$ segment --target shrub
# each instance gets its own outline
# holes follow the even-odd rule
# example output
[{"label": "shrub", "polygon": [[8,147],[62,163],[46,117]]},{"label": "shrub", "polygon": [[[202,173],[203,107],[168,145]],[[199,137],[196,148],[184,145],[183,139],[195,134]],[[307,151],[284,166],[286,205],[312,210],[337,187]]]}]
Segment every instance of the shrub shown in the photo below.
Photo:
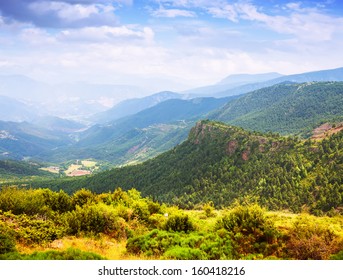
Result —
[{"label": "shrub", "polygon": [[183,232],[170,232],[158,230],[154,230],[147,234],[128,239],[126,247],[128,253],[135,254],[142,254],[149,256],[159,257],[163,259],[192,260],[196,260],[200,259],[207,260],[232,259],[232,249],[231,242],[228,235],[221,236],[223,232],[219,231],[215,233],[205,234],[194,232],[187,234]]},{"label": "shrub", "polygon": [[76,208],[76,206],[80,206],[81,207],[86,204],[90,203],[95,202],[96,198],[95,194],[93,194],[90,190],[84,189],[82,189],[77,191],[72,195],[71,202],[74,208]]},{"label": "shrub", "polygon": [[343,260],[343,250],[341,251],[336,254],[330,256],[330,259],[333,260]]},{"label": "shrub", "polygon": [[58,226],[50,220],[42,220],[37,216],[29,217],[24,214],[17,218],[18,228],[16,231],[16,235],[18,240],[23,243],[27,245],[36,244],[44,244],[49,243],[57,239],[62,237],[65,233],[65,228]]},{"label": "shrub", "polygon": [[231,240],[229,234],[224,230],[222,229],[217,232],[206,235],[202,242],[200,246],[200,248],[206,255],[206,259],[211,260],[229,259],[233,259],[233,249]]},{"label": "shrub", "polygon": [[6,187],[1,189],[0,194],[0,210],[3,210],[5,212],[10,211],[14,214],[20,215],[21,214],[34,215],[39,213],[43,213],[47,210],[44,208],[44,201],[42,193],[40,190],[24,189],[20,189],[16,187]]},{"label": "shrub", "polygon": [[13,236],[13,232],[8,228],[4,225],[0,224],[0,255],[3,254],[16,251],[15,245],[16,246],[15,240]]},{"label": "shrub", "polygon": [[177,260],[202,260],[206,258],[205,254],[200,250],[187,247],[183,247],[177,246],[171,248],[164,253],[163,257],[164,259]]},{"label": "shrub", "polygon": [[159,256],[163,255],[165,251],[174,246],[181,244],[181,237],[179,234],[158,230],[156,229],[145,235],[140,236],[131,238],[128,239],[126,247],[128,252],[134,254],[140,254],[142,253],[148,256]]},{"label": "shrub", "polygon": [[291,228],[288,234],[289,239],[285,248],[286,256],[292,258],[302,260],[312,259],[313,260],[320,260],[329,259],[331,255],[339,251],[339,248],[341,248],[342,244],[339,244],[338,237],[334,232],[334,231],[326,226],[319,223],[311,217],[307,215],[302,215],[296,219]]},{"label": "shrub", "polygon": [[193,223],[190,219],[188,215],[184,214],[176,214],[169,216],[163,227],[163,229],[168,230],[166,231],[184,232],[186,233],[190,231],[194,231],[195,229],[195,227]]},{"label": "shrub", "polygon": [[70,248],[64,251],[59,251],[51,250],[43,252],[35,252],[31,254],[8,253],[1,256],[0,257],[3,260],[102,260],[106,259],[97,254],[90,252],[85,252],[78,249]]},{"label": "shrub", "polygon": [[278,240],[280,234],[270,219],[265,216],[265,212],[259,205],[253,204],[255,205],[243,206],[237,206],[217,221],[216,228],[226,230],[230,236],[234,250],[236,258],[243,258],[250,254],[263,254],[263,256],[267,256],[278,253],[277,247],[279,247]]},{"label": "shrub", "polygon": [[214,205],[212,201],[211,201],[207,203],[203,206],[203,210],[207,218],[208,217],[213,217],[217,214],[214,213],[215,207],[214,209]]},{"label": "shrub", "polygon": [[89,205],[88,204],[81,207],[76,205],[76,209],[73,211],[65,214],[65,219],[68,229],[68,233],[73,234],[79,234],[83,233],[85,234],[96,235],[100,233],[104,233],[116,238],[126,237],[126,224],[125,220],[117,216],[115,211],[110,207],[103,204]]}]

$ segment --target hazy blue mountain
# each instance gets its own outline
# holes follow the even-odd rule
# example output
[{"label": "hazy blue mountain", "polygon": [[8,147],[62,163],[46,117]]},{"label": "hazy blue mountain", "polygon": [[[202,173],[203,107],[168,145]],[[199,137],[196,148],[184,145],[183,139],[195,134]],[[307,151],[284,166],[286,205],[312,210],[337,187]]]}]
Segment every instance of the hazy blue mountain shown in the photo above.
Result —
[{"label": "hazy blue mountain", "polygon": [[104,123],[113,121],[139,112],[143,110],[154,106],[164,101],[171,99],[179,99],[183,96],[174,92],[164,91],[166,92],[161,92],[145,97],[141,98],[137,98],[125,100],[117,104],[110,109],[92,116],[90,119],[91,120],[98,123]]},{"label": "hazy blue mountain", "polygon": [[80,141],[76,146],[85,146],[103,143],[121,135],[133,129],[141,129],[156,124],[163,124],[177,121],[193,119],[197,121],[198,117],[222,106],[229,100],[225,98],[220,99],[212,98],[198,98],[190,100],[172,99],[160,103],[152,107],[139,112],[136,114],[122,118],[118,120],[102,125],[95,125],[80,135]]},{"label": "hazy blue mountain", "polygon": [[248,84],[262,82],[273,79],[278,78],[284,76],[280,74],[272,72],[273,73],[255,74],[241,74],[231,75],[225,78],[216,84],[197,88],[188,90],[184,92],[192,96],[215,96],[216,93],[239,87]]},{"label": "hazy blue mountain", "polygon": [[297,84],[290,82],[283,83],[257,90],[246,94],[239,98],[227,103],[226,105],[212,114],[210,118],[222,121],[252,130],[256,130],[264,132],[269,131],[278,132],[282,134],[300,134],[304,136],[309,136],[313,128],[324,122],[331,122],[343,120],[343,82],[313,82]]},{"label": "hazy blue mountain", "polygon": [[263,82],[256,83],[252,83],[233,88],[228,89],[214,94],[211,96],[220,97],[229,96],[242,94],[250,92],[259,89],[281,83],[286,81],[299,83],[315,81],[343,81],[343,67],[341,68],[333,69],[302,73],[303,74],[297,74],[284,76],[274,79]]},{"label": "hazy blue mountain", "polygon": [[48,95],[49,91],[49,87],[46,83],[36,81],[28,77],[21,75],[0,75],[0,95],[7,96],[15,99],[31,101],[39,101],[43,100]]},{"label": "hazy blue mountain", "polygon": [[235,85],[240,84],[244,84],[260,82],[266,81],[278,78],[285,76],[284,75],[274,72],[270,72],[272,73],[252,74],[239,74],[231,75],[225,78],[218,83],[218,84],[227,85],[233,84]]},{"label": "hazy blue mountain", "polygon": [[80,123],[75,121],[52,116],[41,116],[43,117],[38,117],[32,120],[31,123],[42,128],[52,131],[64,133],[68,134],[69,133],[73,133],[86,128],[86,125]]},{"label": "hazy blue mountain", "polygon": [[34,80],[25,76],[19,75],[0,75],[0,95],[10,97],[28,103],[34,107],[37,115],[52,115],[62,117],[76,117],[83,118],[108,109],[115,104],[121,101],[131,98],[146,96],[151,91],[135,86],[129,85],[107,84],[90,84],[86,82],[55,84],[50,84]]},{"label": "hazy blue mountain", "polygon": [[49,150],[52,150],[58,147],[70,144],[73,141],[64,134],[62,134],[30,124],[26,122],[17,123],[15,122],[6,122],[0,121],[0,157],[22,159],[26,157],[35,157],[40,154]]},{"label": "hazy blue mountain", "polygon": [[29,121],[33,119],[38,116],[33,112],[35,111],[32,107],[17,100],[6,96],[0,96],[0,120],[5,121],[12,121],[16,122],[25,121]]}]

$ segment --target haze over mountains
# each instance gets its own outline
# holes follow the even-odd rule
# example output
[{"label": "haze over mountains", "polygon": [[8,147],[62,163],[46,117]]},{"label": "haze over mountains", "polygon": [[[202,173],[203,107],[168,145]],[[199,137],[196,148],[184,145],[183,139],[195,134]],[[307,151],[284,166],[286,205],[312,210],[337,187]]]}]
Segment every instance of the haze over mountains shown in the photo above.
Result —
[{"label": "haze over mountains", "polygon": [[[276,73],[271,73],[252,75],[241,74],[227,77],[215,85],[200,89],[190,90],[186,93],[162,92],[149,95],[140,91],[135,94],[148,96],[129,99],[135,88],[129,93],[123,89],[118,95],[119,86],[98,85],[89,87],[85,85],[82,94],[75,88],[75,93],[65,100],[57,95],[56,105],[50,104],[47,97],[40,99],[43,90],[51,89],[51,87],[22,77],[0,77],[4,83],[0,91],[13,94],[16,98],[0,96],[0,106],[5,109],[0,113],[1,124],[0,151],[3,158],[34,158],[46,161],[62,162],[66,160],[84,158],[94,158],[108,161],[115,165],[141,162],[171,148],[185,140],[190,129],[198,120],[207,119],[219,120],[253,130],[278,132],[282,134],[292,134],[308,137],[313,129],[325,121],[340,121],[342,116],[342,83],[318,83],[313,81],[343,81],[343,68],[285,76]],[[105,111],[113,97],[127,98]],[[195,98],[199,96],[213,96],[209,98]],[[29,93],[30,99],[24,98]],[[56,116],[62,115],[64,119]]]}]

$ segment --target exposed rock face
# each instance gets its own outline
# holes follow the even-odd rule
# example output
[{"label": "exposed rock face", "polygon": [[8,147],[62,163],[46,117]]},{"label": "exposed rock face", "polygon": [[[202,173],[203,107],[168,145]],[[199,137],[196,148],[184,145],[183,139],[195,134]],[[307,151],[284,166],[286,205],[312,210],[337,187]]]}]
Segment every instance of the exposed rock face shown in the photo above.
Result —
[{"label": "exposed rock face", "polygon": [[238,142],[235,140],[231,140],[233,141],[229,141],[227,145],[227,154],[229,155],[233,155],[235,152],[238,146]]}]

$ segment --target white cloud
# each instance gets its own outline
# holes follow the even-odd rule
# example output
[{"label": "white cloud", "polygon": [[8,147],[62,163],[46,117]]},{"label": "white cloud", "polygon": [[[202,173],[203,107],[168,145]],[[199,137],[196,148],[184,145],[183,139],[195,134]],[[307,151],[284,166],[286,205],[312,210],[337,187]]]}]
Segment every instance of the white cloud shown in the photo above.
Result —
[{"label": "white cloud", "polygon": [[151,15],[155,17],[164,17],[168,18],[183,17],[196,17],[196,13],[192,11],[177,9],[168,9],[160,8],[157,10],[155,10],[151,12]]},{"label": "white cloud", "polygon": [[223,7],[210,7],[208,8],[208,12],[213,16],[219,18],[226,18],[233,22],[238,22],[238,13],[233,5],[226,5]]},{"label": "white cloud", "polygon": [[335,32],[340,31],[340,28],[343,24],[343,18],[336,18],[325,14],[314,8],[301,8],[299,3],[290,3],[285,6],[292,11],[287,15],[270,15],[261,11],[258,7],[250,3],[245,3],[239,2],[231,5],[225,5],[221,7],[213,7],[208,9],[208,12],[215,17],[226,18],[233,22],[237,22],[240,20],[244,20],[253,21],[264,24],[269,29],[275,31],[281,34],[286,34],[293,35],[299,39],[316,42],[317,41],[330,40]]},{"label": "white cloud", "polygon": [[32,27],[29,28],[27,28],[23,29],[20,35],[20,39],[26,43],[39,46],[43,46],[45,49],[48,45],[56,43],[56,39],[43,29]]},{"label": "white cloud", "polygon": [[81,19],[86,18],[93,14],[97,14],[99,12],[97,7],[94,5],[86,5],[88,6],[78,4],[74,5],[62,2],[53,2],[55,1],[49,2],[46,1],[42,2],[33,2],[28,6],[31,11],[41,15],[50,13],[51,12],[56,12],[58,16],[62,19],[72,21]]},{"label": "white cloud", "polygon": [[79,42],[104,43],[118,43],[123,42],[127,44],[133,43],[138,41],[142,43],[149,43],[153,42],[154,38],[154,32],[150,27],[130,26],[111,27],[109,26],[103,26],[99,27],[88,27],[77,29],[78,30],[70,29],[61,31],[57,36],[60,41],[68,43],[69,42]]}]

